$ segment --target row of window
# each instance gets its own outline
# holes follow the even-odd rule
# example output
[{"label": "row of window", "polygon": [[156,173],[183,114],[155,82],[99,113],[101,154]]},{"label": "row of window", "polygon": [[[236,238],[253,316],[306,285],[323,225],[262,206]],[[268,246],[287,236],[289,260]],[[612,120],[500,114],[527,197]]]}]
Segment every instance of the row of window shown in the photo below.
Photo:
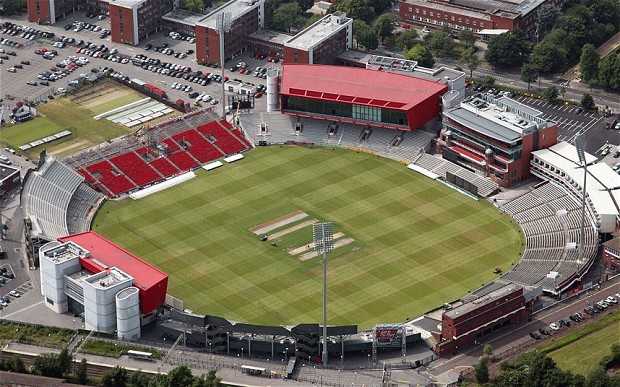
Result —
[{"label": "row of window", "polygon": [[[415,10],[415,14],[421,14],[425,16],[427,15],[433,18],[440,19],[443,17],[444,20],[449,20],[453,22],[463,23],[464,20],[465,25],[469,25],[471,20],[468,18],[462,19],[462,17],[448,14],[449,13],[442,13],[438,11],[431,11],[433,10],[428,11],[425,9],[420,9],[416,7]],[[478,21],[474,20],[470,23],[474,26],[478,26]],[[480,21],[480,28],[485,28],[485,22]],[[409,12],[413,12],[413,7],[409,7]]]},{"label": "row of window", "polygon": [[479,29],[460,25],[436,20],[412,15],[408,15],[408,20],[413,20],[427,24],[431,24],[439,26],[443,26],[445,25],[453,29],[461,30],[465,30],[478,33]]}]

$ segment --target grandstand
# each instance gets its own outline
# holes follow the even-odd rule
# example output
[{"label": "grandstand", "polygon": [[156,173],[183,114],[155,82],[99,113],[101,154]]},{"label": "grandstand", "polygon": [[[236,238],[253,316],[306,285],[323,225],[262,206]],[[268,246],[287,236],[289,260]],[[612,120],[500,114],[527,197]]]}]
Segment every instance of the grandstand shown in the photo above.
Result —
[{"label": "grandstand", "polygon": [[224,120],[218,121],[208,111],[204,110],[168,121],[155,127],[137,131],[137,136],[124,138],[95,147],[70,157],[64,160],[71,166],[92,186],[109,197],[117,197],[152,185],[196,168],[212,161],[247,150],[252,146],[239,132]]},{"label": "grandstand", "polygon": [[25,176],[21,194],[21,201],[25,219],[29,222],[30,238],[38,238],[46,240],[51,240],[74,233],[88,231],[94,211],[101,203],[105,197],[85,184],[83,177],[65,164],[53,157],[46,158],[44,155],[37,170],[29,170]]},{"label": "grandstand", "polygon": [[404,131],[343,123],[332,123],[322,120],[289,116],[278,113],[249,113],[239,117],[240,124],[247,136],[257,145],[262,141],[271,144],[299,143],[347,148],[363,149],[384,157],[400,161],[412,162],[423,152],[430,149],[430,143],[435,134],[424,131]]},{"label": "grandstand", "polygon": [[500,278],[498,282],[510,282],[528,286],[540,286],[546,292],[557,295],[583,276],[593,263],[598,247],[598,231],[591,213],[587,212],[583,261],[579,261],[578,245],[580,244],[581,208],[580,204],[562,188],[550,182],[544,182],[542,185],[504,204],[501,208],[512,216],[521,226],[526,236],[526,249],[519,263],[509,272]]}]

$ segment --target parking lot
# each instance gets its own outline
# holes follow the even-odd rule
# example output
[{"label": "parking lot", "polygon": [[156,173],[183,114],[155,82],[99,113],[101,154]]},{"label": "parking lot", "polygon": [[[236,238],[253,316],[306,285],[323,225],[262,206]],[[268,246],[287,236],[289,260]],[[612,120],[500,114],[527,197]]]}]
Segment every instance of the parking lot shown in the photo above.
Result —
[{"label": "parking lot", "polygon": [[[222,70],[198,65],[193,54],[178,58],[173,55],[143,49],[148,44],[158,48],[165,45],[176,53],[194,51],[196,45],[187,40],[172,39],[167,32],[161,32],[152,36],[137,47],[128,46],[111,42],[109,37],[100,38],[101,30],[97,31],[82,29],[76,32],[74,28],[64,29],[78,20],[106,28],[109,20],[88,19],[83,13],[76,13],[53,26],[42,26],[23,20],[8,20],[14,23],[56,34],[53,39],[38,36],[33,40],[24,39],[17,36],[9,36],[11,40],[21,42],[22,48],[10,47],[17,55],[6,60],[0,66],[0,83],[5,104],[11,106],[18,100],[40,101],[48,98],[60,88],[66,89],[71,81],[79,79],[81,74],[88,75],[92,68],[111,68],[122,73],[130,79],[136,78],[164,89],[171,100],[182,99],[187,102],[195,102],[189,99],[188,92],[170,87],[175,81],[192,87],[192,92],[213,96],[214,99],[221,100],[222,85],[216,81],[204,86],[198,83],[192,83],[182,78],[173,78],[160,72],[155,72],[133,65],[130,60],[126,64],[78,53],[75,44],[68,44],[61,48],[53,46],[55,42],[63,37],[73,38],[77,42],[91,43],[97,46],[104,44],[107,50],[118,50],[118,57],[130,59],[133,55],[142,54],[161,62],[190,67],[194,73],[199,70],[203,73],[211,73],[220,74]],[[268,67],[281,65],[250,57],[250,53],[243,53],[225,64],[225,77],[257,85],[265,85],[265,80],[254,76],[254,69],[259,66]],[[76,58],[85,57],[90,61],[64,78],[50,81],[49,86],[41,85],[39,75],[44,72],[48,72],[60,62],[72,56]],[[229,71],[241,60],[253,71],[245,74]],[[36,55],[35,51],[51,51],[56,50],[58,55],[51,59],[45,59],[43,55]],[[31,64],[20,67],[13,73],[6,70],[25,60]],[[256,98],[257,109],[265,109],[266,103],[265,98]],[[7,38],[4,34],[0,34],[0,38]]]}]

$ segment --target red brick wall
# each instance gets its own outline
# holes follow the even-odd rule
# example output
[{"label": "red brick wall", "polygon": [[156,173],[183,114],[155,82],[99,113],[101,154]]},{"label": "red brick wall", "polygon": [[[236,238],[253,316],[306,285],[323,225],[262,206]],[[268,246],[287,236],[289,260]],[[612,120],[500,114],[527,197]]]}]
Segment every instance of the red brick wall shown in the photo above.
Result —
[{"label": "red brick wall", "polygon": [[[38,22],[41,20],[48,20],[49,22],[51,16],[49,0],[28,0],[27,3],[28,20],[31,22]],[[37,1],[39,4],[39,9],[37,13]]]},{"label": "red brick wall", "polygon": [[[134,28],[133,13],[131,9],[125,8],[110,4],[109,13],[110,11],[111,40],[117,43],[122,43],[134,45],[138,43],[134,41]],[[121,24],[122,26],[122,32],[121,29]]]},{"label": "red brick wall", "polygon": [[207,63],[208,63],[207,56],[208,47],[207,36],[207,31],[206,27],[202,26],[195,26],[195,33],[196,43],[195,41],[196,50],[195,48],[197,61],[201,61]]},{"label": "red brick wall", "polygon": [[284,64],[310,64],[309,59],[309,54],[307,51],[299,50],[295,48],[284,46],[284,58],[283,60]]}]

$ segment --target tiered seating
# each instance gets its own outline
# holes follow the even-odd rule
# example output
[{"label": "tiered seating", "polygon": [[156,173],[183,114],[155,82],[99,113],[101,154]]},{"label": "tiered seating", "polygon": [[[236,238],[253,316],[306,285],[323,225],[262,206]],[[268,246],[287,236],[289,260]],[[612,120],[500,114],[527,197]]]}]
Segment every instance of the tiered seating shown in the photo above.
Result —
[{"label": "tiered seating", "polygon": [[140,157],[132,151],[128,152],[112,158],[110,160],[117,168],[131,179],[137,186],[144,186],[153,183],[162,179],[162,176],[154,170]]},{"label": "tiered seating", "polygon": [[67,209],[67,227],[70,235],[90,230],[91,216],[91,212],[93,208],[97,207],[99,203],[103,200],[104,196],[83,183],[76,189]]},{"label": "tiered seating", "polygon": [[220,120],[219,123],[221,125],[225,128],[229,130],[238,140],[246,146],[246,148],[251,148],[251,144],[249,142],[243,135],[240,131],[236,129],[226,120]]},{"label": "tiered seating", "polygon": [[117,174],[113,172],[114,168],[112,164],[106,160],[104,160],[97,163],[90,165],[85,169],[95,176],[99,175],[98,180],[115,196],[122,194],[137,188],[138,187],[125,176],[121,174]]},{"label": "tiered seating", "polygon": [[188,171],[194,168],[200,164],[186,152],[176,152],[168,155],[168,159],[173,163],[182,171]]},{"label": "tiered seating", "polygon": [[202,163],[206,163],[225,156],[218,150],[199,133],[194,130],[190,130],[174,135],[173,138],[176,142],[184,141],[190,145],[185,150],[190,153],[199,161]]},{"label": "tiered seating", "polygon": [[229,132],[217,122],[210,122],[210,123],[203,125],[197,127],[197,130],[205,136],[213,136],[216,140],[214,144],[227,155],[237,153],[246,149],[246,145],[240,142],[238,138]]},{"label": "tiered seating", "polygon": [[147,147],[142,147],[135,150],[135,152],[142,158],[146,161],[149,161],[149,158],[146,158],[145,155],[149,155],[151,160],[152,159],[159,157],[158,154],[151,149]]},{"label": "tiered seating", "polygon": [[168,177],[178,174],[180,172],[179,168],[178,168],[164,157],[161,157],[154,160],[149,163],[152,167],[158,170],[163,176]]},{"label": "tiered seating", "polygon": [[96,181],[92,175],[87,171],[83,168],[81,168],[81,167],[77,169],[78,173],[79,173],[85,178],[87,182],[91,183],[95,183]]}]

